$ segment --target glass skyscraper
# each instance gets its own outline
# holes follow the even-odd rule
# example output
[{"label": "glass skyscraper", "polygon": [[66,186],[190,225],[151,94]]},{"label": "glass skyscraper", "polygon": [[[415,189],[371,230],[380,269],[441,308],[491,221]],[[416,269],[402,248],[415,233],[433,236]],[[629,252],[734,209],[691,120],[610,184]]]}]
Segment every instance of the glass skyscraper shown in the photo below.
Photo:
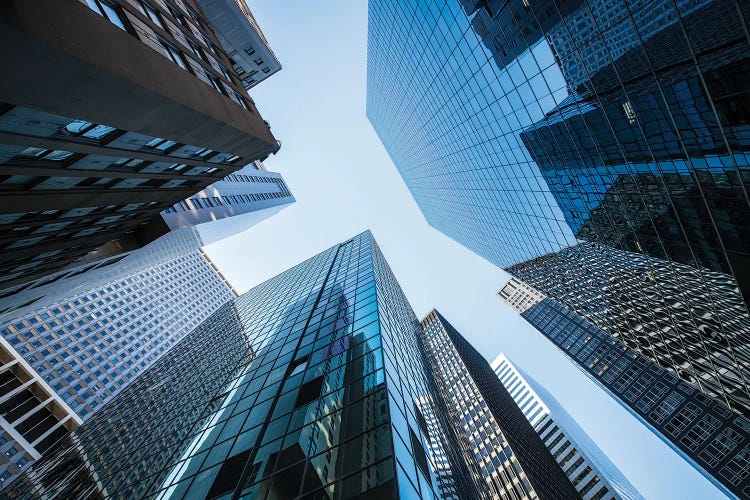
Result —
[{"label": "glass skyscraper", "polygon": [[42,493],[77,498],[188,497],[215,498],[235,494],[248,498],[439,498],[477,498],[478,493],[448,423],[428,368],[420,336],[420,325],[369,231],[325,251],[228,302],[173,347],[85,423],[2,492],[15,499]]},{"label": "glass skyscraper", "polygon": [[[733,0],[570,0],[478,1],[375,0],[369,3],[367,115],[431,226],[514,274],[524,263],[560,252],[573,257],[548,259],[561,266],[553,275],[599,275],[603,267],[641,276],[619,284],[618,292],[629,305],[637,305],[636,297],[650,296],[648,315],[624,322],[631,306],[618,313],[600,302],[590,309],[633,336],[649,337],[631,344],[713,397],[746,414],[749,410],[745,354],[750,337],[747,301],[750,296],[750,248],[747,150],[750,101],[750,46],[746,28],[750,10],[746,3]],[[601,256],[592,262],[582,241],[595,245]],[[571,278],[555,286],[586,288]],[[564,303],[554,288],[540,290]],[[652,281],[644,268],[658,269]],[[644,347],[651,339],[659,348]]]},{"label": "glass skyscraper", "polygon": [[691,383],[703,392],[746,416],[750,416],[750,323],[745,304],[733,280],[726,274],[650,257],[642,254],[618,250],[595,243],[580,244],[509,267],[512,274],[657,363]]},{"label": "glass skyscraper", "polygon": [[485,484],[482,498],[541,499],[557,500],[582,498],[566,476],[507,390],[500,382],[487,361],[472,347],[438,311],[434,310],[422,322],[425,344],[440,394],[446,400],[452,422],[473,454]]},{"label": "glass skyscraper", "polygon": [[693,386],[626,345],[584,318],[516,278],[512,278],[499,293],[500,297],[564,353],[574,364],[706,477],[725,492],[744,498],[750,497],[750,421],[730,410],[726,405],[707,397]]}]

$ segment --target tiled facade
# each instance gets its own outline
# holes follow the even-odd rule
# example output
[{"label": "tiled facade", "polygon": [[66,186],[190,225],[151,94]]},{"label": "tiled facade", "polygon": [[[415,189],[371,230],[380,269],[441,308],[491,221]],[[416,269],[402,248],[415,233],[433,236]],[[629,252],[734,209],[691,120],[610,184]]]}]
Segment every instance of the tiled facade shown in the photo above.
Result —
[{"label": "tiled facade", "polygon": [[71,438],[4,491],[13,498],[41,492],[84,498],[99,496],[127,498],[155,495],[159,498],[220,497],[233,493],[259,498],[291,498],[302,494],[318,498],[476,498],[464,475],[453,472],[462,466],[445,432],[447,419],[435,401],[435,390],[429,378],[419,336],[419,324],[369,231],[331,248],[260,285],[222,307],[76,431]]},{"label": "tiled facade", "polygon": [[[48,396],[65,402],[61,406],[79,422],[89,418],[218,308],[235,296],[231,288],[199,249],[201,242],[194,230],[190,228],[168,234],[120,262],[38,289],[40,295],[35,303],[7,314],[0,323],[0,332],[9,355],[2,362],[7,373],[14,363],[27,365],[29,376],[43,380]],[[9,480],[47,448],[32,443],[37,440],[14,434],[41,414],[29,420],[28,412],[15,410],[14,417],[1,422],[5,449],[23,451],[17,454],[5,454],[8,463],[0,463],[0,481]],[[14,383],[3,386],[0,401],[8,409],[22,406]],[[200,288],[201,294],[188,292]]]},{"label": "tiled facade", "polygon": [[579,498],[575,490],[508,392],[500,383],[487,361],[434,309],[422,322],[425,342],[432,369],[438,382],[438,387],[450,410],[453,424],[466,440],[485,483],[482,498],[499,499],[572,499]]},{"label": "tiled facade", "polygon": [[725,405],[709,398],[694,387],[580,316],[549,297],[544,297],[520,315],[552,342],[584,372],[707,478],[724,491],[742,498],[750,496],[750,421],[736,414]]},{"label": "tiled facade", "polygon": [[15,68],[0,83],[0,288],[12,293],[27,282],[60,270],[103,245],[116,243],[127,250],[145,245],[167,231],[158,213],[246,165],[277,151],[280,146],[254,105],[207,20],[194,0],[167,1],[163,0],[36,0],[10,2],[0,25],[0,45],[14,48],[5,54],[7,66]]},{"label": "tiled facade", "polygon": [[584,500],[642,500],[642,497],[622,474],[590,439],[584,439],[583,431],[569,418],[565,422],[562,417],[567,415],[559,404],[557,411],[552,411],[545,402],[553,403],[553,397],[542,398],[526,380],[523,375],[505,355],[500,353],[491,364],[498,377],[534,428],[566,475]]}]

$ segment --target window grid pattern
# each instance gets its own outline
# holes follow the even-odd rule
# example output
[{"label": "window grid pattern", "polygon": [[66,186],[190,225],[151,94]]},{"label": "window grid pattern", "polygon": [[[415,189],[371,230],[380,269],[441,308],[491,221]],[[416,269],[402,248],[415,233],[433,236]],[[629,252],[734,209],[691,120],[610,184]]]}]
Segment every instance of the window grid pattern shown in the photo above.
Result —
[{"label": "window grid pattern", "polygon": [[[738,473],[736,464],[742,462],[746,447],[750,446],[750,422],[734,413],[725,406],[708,398],[689,384],[626,346],[589,322],[549,298],[546,298],[522,314],[525,319],[560,348],[596,382],[608,390],[620,403],[655,429],[666,443],[698,465],[698,470],[711,480],[741,497],[750,493],[750,474]],[[610,359],[617,359],[611,366],[590,365],[569,351],[568,337],[579,338],[583,337],[600,339],[613,355]],[[650,398],[651,390],[657,387],[660,392],[666,387],[669,392],[658,404],[639,404],[638,393],[643,393],[642,397]],[[634,392],[629,388],[638,386],[638,390]]]},{"label": "window grid pattern", "polygon": [[[493,370],[516,402],[552,454],[563,471],[580,457],[584,458],[586,464],[590,466],[599,479],[593,484],[579,484],[576,490],[587,500],[598,495],[601,490],[606,491],[598,498],[636,500],[641,498],[637,491],[622,474],[590,440],[579,443],[578,439],[582,430],[578,428],[578,433],[574,434],[561,423],[555,419],[556,413],[551,410],[514,365],[504,354],[500,354],[492,363]],[[522,405],[521,401],[524,393],[531,394],[527,402]],[[524,287],[524,283],[516,283],[516,288]],[[584,495],[583,490],[585,486],[591,486]],[[566,474],[572,483],[574,477],[570,474]],[[509,294],[508,299],[513,300],[513,296]]]},{"label": "window grid pattern", "polygon": [[[503,268],[563,253],[552,276],[551,288],[536,287],[568,307],[567,294],[590,297],[573,310],[586,312],[590,320],[737,411],[750,414],[750,378],[747,371],[750,322],[745,297],[750,297],[750,232],[746,222],[750,217],[750,133],[750,80],[746,70],[750,56],[747,22],[750,12],[745,2],[734,0],[593,0],[504,2],[499,0],[481,2],[409,0],[369,2],[367,115],[430,225]],[[596,260],[586,261],[590,244],[599,254]],[[609,281],[592,282],[602,271],[602,266]]]},{"label": "window grid pattern", "polygon": [[[100,496],[169,498],[222,497],[231,493],[258,498],[293,498],[304,494],[324,498],[353,498],[363,494],[394,498],[432,498],[441,496],[436,472],[438,459],[445,473],[455,462],[444,440],[444,421],[433,401],[434,390],[420,365],[419,323],[369,232],[327,250],[260,285],[227,304],[189,334],[85,424],[54,454],[38,462],[19,484],[70,497]],[[453,498],[474,498],[461,491],[460,477],[453,480]],[[15,495],[23,498],[25,490],[17,487]]]}]

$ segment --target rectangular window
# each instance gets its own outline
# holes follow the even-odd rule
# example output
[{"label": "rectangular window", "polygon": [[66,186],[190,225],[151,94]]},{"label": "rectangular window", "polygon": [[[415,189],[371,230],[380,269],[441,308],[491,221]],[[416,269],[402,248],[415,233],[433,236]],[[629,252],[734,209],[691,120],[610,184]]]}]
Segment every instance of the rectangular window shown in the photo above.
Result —
[{"label": "rectangular window", "polygon": [[163,29],[164,29],[163,22],[162,24],[161,18],[157,10],[152,7],[152,6],[145,2],[139,2],[139,7],[143,14],[149,18],[150,20]]},{"label": "rectangular window", "polygon": [[169,43],[160,38],[160,42],[167,52],[169,58],[175,63],[182,68],[189,71],[186,60],[182,52],[178,49]]},{"label": "rectangular window", "polygon": [[120,16],[119,9],[106,1],[98,0],[86,0],[88,5],[94,12],[107,19],[121,29],[127,31],[124,19]]}]

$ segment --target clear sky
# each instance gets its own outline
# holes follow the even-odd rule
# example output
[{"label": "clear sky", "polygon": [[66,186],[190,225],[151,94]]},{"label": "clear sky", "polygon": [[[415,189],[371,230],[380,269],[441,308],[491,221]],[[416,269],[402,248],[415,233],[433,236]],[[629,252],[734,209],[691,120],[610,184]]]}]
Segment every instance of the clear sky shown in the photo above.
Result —
[{"label": "clear sky", "polygon": [[422,319],[434,306],[491,361],[501,351],[550,391],[645,497],[651,499],[701,499],[724,498],[722,494],[579,371],[554,346],[499,300],[495,294],[508,278],[504,272],[428,226],[365,116],[366,74],[367,4],[365,0],[250,0],[249,5],[284,68],[250,92],[283,148],[265,162],[268,169],[281,172],[298,202],[244,233],[206,247],[208,253],[240,293],[329,247],[370,228],[418,316]]}]

